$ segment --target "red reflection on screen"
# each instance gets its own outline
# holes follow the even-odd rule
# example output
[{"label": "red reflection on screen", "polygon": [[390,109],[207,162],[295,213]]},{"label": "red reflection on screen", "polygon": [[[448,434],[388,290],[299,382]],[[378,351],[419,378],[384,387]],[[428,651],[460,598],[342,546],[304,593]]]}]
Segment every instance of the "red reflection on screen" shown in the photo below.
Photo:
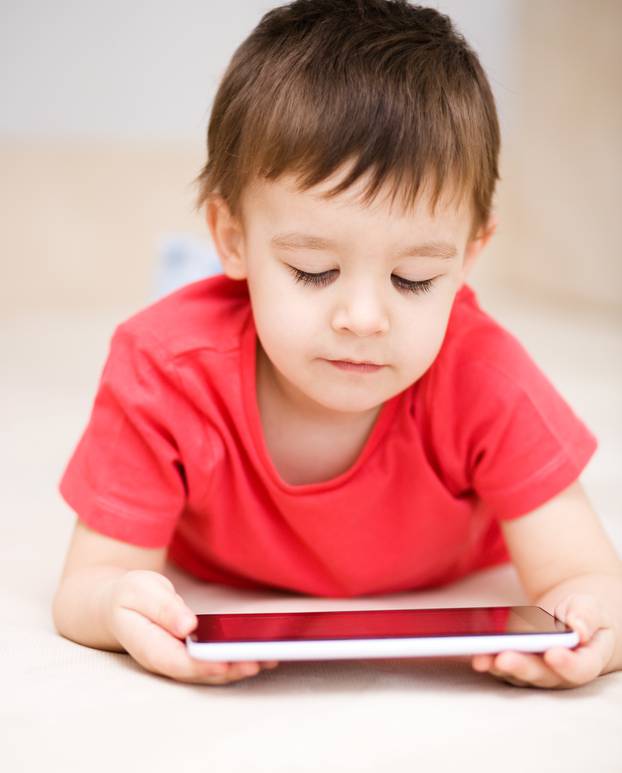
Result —
[{"label": "red reflection on screen", "polygon": [[191,636],[194,640],[216,642],[234,641],[315,640],[361,638],[394,638],[420,636],[440,636],[501,634],[509,631],[530,633],[538,630],[537,622],[541,622],[540,631],[556,630],[546,619],[548,614],[536,608],[530,608],[542,613],[542,620],[533,621],[522,617],[518,612],[519,607],[502,607],[396,610],[369,610],[338,612],[234,614],[198,614],[198,626]]}]

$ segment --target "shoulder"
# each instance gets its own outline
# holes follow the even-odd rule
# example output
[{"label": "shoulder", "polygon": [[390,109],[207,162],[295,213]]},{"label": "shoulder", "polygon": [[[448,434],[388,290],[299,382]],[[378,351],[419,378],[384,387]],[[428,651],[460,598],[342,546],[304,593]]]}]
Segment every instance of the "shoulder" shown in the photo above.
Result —
[{"label": "shoulder", "polygon": [[518,338],[481,308],[473,291],[467,287],[456,299],[445,339],[422,392],[427,420],[446,440],[449,435],[454,436],[461,447],[482,442],[495,443],[498,453],[502,450],[515,455],[527,449],[533,454],[536,440],[540,445],[539,452],[548,452],[551,458],[560,454],[559,446],[589,448],[594,445],[594,437],[553,380],[533,358]]},{"label": "shoulder", "polygon": [[445,435],[450,432],[463,438],[480,433],[483,427],[500,427],[512,416],[538,415],[543,422],[549,422],[551,416],[564,414],[568,419],[570,408],[552,381],[517,337],[481,307],[475,292],[465,284],[455,298],[443,343],[433,364],[420,380],[418,391],[422,414],[427,425]]},{"label": "shoulder", "polygon": [[113,340],[131,341],[134,347],[141,351],[151,351],[154,356],[168,360],[199,350],[226,352],[239,348],[241,334],[250,313],[250,303],[246,281],[236,281],[220,274],[188,284],[145,307],[120,323],[115,329]]},{"label": "shoulder", "polygon": [[525,347],[517,337],[482,308],[475,292],[470,286],[464,284],[456,297],[450,316],[444,341],[436,360],[431,369],[437,387],[444,385],[449,389],[461,391],[470,388],[481,394],[495,389],[502,390],[528,389],[531,382],[543,374]]},{"label": "shoulder", "polygon": [[481,309],[472,290],[463,288],[455,300],[445,338],[436,360],[423,379],[421,394],[424,433],[427,449],[449,487],[456,491],[474,491],[490,513],[501,518],[514,517],[528,512],[549,499],[577,478],[597,447],[597,439],[516,337]]}]

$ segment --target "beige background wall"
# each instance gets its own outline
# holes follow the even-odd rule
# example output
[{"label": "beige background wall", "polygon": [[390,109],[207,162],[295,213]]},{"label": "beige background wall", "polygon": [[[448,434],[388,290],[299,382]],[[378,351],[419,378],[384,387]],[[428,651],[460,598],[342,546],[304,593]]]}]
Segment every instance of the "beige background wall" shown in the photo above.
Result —
[{"label": "beige background wall", "polygon": [[[598,303],[619,310],[622,270],[618,185],[622,175],[622,99],[622,50],[616,37],[622,26],[622,4],[614,0],[597,0],[588,4],[575,0],[519,0],[494,6],[489,3],[437,3],[438,8],[450,13],[480,51],[503,111],[502,180],[498,190],[499,230],[472,277],[484,293],[499,287],[536,295],[543,293],[576,302]],[[9,123],[0,134],[0,206],[2,210],[0,308],[6,314],[31,309],[140,305],[149,299],[158,241],[170,231],[187,231],[207,237],[207,228],[194,212],[191,182],[203,161],[205,123],[157,137],[140,136],[140,127],[132,132],[62,132],[55,123],[52,131],[22,131]],[[214,89],[223,61],[271,3],[240,3],[244,22],[229,22],[225,48],[217,52],[205,76],[206,88]],[[34,100],[38,99],[32,76],[26,84]],[[205,26],[205,38],[221,34],[211,25]],[[13,70],[18,91],[20,72]],[[208,99],[201,108],[207,118]],[[28,89],[20,97],[30,99]]]},{"label": "beige background wall", "polygon": [[6,140],[0,143],[0,163],[4,173],[0,185],[0,207],[6,216],[1,234],[3,280],[0,284],[0,306],[6,312],[44,308],[83,308],[138,305],[146,302],[152,281],[158,241],[162,234],[171,231],[193,231],[206,235],[207,228],[192,210],[191,181],[196,174],[201,159],[202,147],[193,148],[188,142],[140,142],[136,140],[90,140],[86,141],[64,140]]},{"label": "beige background wall", "polygon": [[622,28],[622,4],[617,0],[597,0],[587,3],[576,0],[522,0],[517,4],[518,18],[516,61],[518,89],[516,94],[515,127],[505,141],[505,178],[499,192],[504,221],[503,247],[497,254],[500,279],[525,291],[530,289],[578,300],[584,299],[621,309],[622,283],[622,243],[620,182],[622,175],[622,48],[619,39]]}]

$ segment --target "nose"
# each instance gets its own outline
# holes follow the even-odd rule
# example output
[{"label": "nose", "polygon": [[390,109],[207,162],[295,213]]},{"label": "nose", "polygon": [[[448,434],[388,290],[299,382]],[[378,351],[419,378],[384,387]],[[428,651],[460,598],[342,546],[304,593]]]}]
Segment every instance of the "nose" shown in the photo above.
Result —
[{"label": "nose", "polygon": [[338,332],[348,331],[358,336],[364,337],[387,332],[389,328],[389,318],[380,288],[374,288],[370,282],[356,286],[344,287],[344,293],[337,301],[332,316],[332,325],[334,330]]}]

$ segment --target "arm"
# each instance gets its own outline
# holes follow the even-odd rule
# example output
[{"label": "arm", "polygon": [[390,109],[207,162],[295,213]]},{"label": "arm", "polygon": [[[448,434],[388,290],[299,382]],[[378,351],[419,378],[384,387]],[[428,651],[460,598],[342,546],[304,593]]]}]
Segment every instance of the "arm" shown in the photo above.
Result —
[{"label": "arm", "polygon": [[574,650],[553,647],[542,656],[508,652],[495,656],[476,656],[472,665],[477,671],[488,670],[494,675],[519,686],[572,687],[584,684],[599,675],[622,669],[622,562],[608,538],[578,479],[558,495],[527,515],[500,522],[511,558],[529,599],[574,628],[580,634],[580,645]]},{"label": "arm", "polygon": [[114,566],[101,565],[84,567],[76,571],[59,585],[53,603],[53,618],[56,629],[64,637],[86,646],[104,650],[120,652],[125,651],[116,638],[109,632],[104,613],[111,581],[125,574],[127,570]]},{"label": "arm", "polygon": [[510,556],[529,599],[539,599],[565,581],[588,575],[607,575],[622,576],[622,562],[591,505],[579,480],[530,513],[513,519],[499,521]]},{"label": "arm", "polygon": [[143,548],[125,543],[95,532],[77,520],[63,570],[53,602],[53,618],[57,631],[65,637],[84,645],[119,652],[126,651],[109,630],[104,612],[108,604],[112,583],[129,571],[139,569],[161,572],[165,563],[166,548],[154,549]]},{"label": "arm", "polygon": [[136,546],[113,539],[90,529],[78,520],[62,575],[53,603],[53,615],[56,628],[61,635],[90,647],[127,653],[149,671],[188,683],[223,684],[257,674],[262,669],[276,667],[277,661],[221,663],[197,660],[190,657],[183,642],[179,640],[193,630],[197,622],[196,617],[176,592],[171,582],[161,572],[165,562],[166,548],[150,549]]}]

